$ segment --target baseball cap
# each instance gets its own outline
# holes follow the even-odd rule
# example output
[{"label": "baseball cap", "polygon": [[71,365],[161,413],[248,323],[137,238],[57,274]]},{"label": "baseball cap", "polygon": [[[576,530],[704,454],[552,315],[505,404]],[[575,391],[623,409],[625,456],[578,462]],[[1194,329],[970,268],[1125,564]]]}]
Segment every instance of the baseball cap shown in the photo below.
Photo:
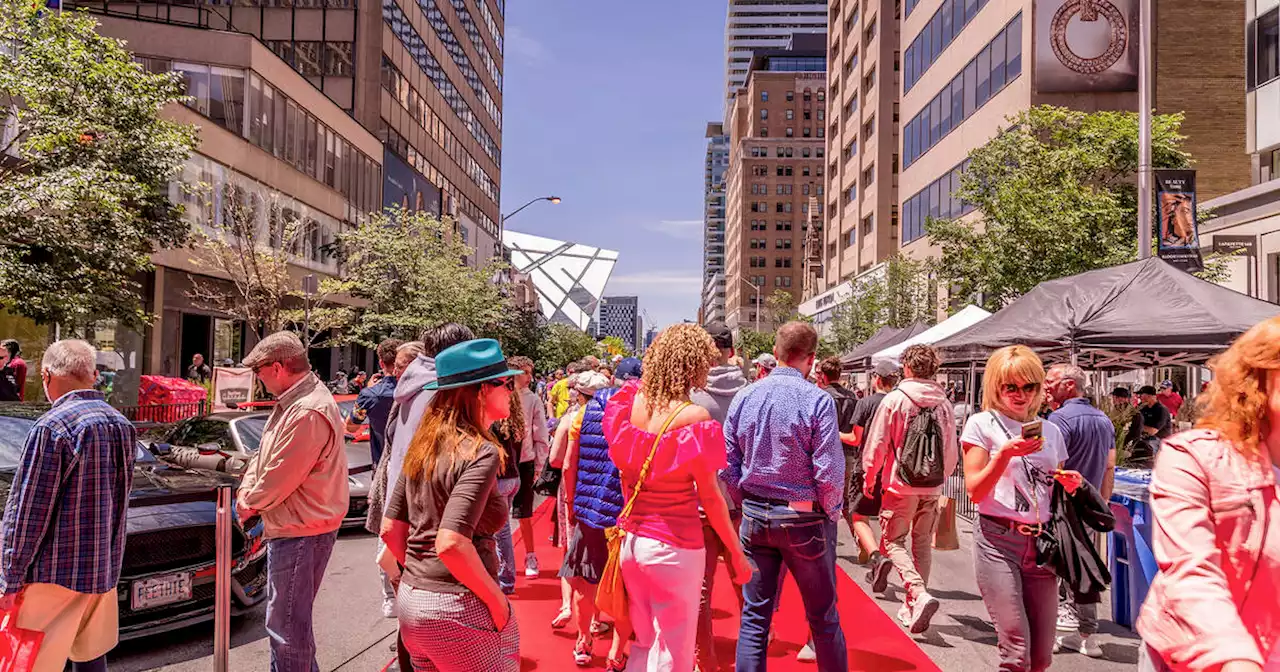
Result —
[{"label": "baseball cap", "polygon": [[771,370],[777,367],[777,359],[770,353],[763,353],[753,360],[753,362],[756,366]]},{"label": "baseball cap", "polygon": [[734,347],[733,336],[732,332],[727,325],[722,322],[717,321],[704,324],[703,328],[712,338],[715,343],[717,348],[724,350],[730,349]]},{"label": "baseball cap", "polygon": [[893,378],[900,377],[901,371],[897,363],[891,360],[880,360],[873,365],[873,374],[881,378]]},{"label": "baseball cap", "polygon": [[587,371],[579,374],[573,382],[575,388],[578,392],[587,396],[593,396],[596,392],[609,386],[609,380],[601,373],[594,371]]},{"label": "baseball cap", "polygon": [[1138,389],[1136,393],[1139,395],[1154,395],[1158,393],[1155,387],[1148,385],[1142,387]]},{"label": "baseball cap", "polygon": [[1112,390],[1111,395],[1118,398],[1131,398],[1131,393],[1129,389],[1124,387],[1118,387]]},{"label": "baseball cap", "polygon": [[625,358],[620,361],[617,366],[614,374],[617,379],[622,381],[641,378],[642,376],[642,363],[638,358]]},{"label": "baseball cap", "polygon": [[282,331],[268,335],[259,342],[243,360],[243,365],[247,368],[256,369],[261,366],[306,356],[307,352],[298,336],[292,332]]},{"label": "baseball cap", "polygon": [[1171,388],[1173,387],[1173,383],[1169,380],[1164,380],[1160,385],[1161,388]]}]

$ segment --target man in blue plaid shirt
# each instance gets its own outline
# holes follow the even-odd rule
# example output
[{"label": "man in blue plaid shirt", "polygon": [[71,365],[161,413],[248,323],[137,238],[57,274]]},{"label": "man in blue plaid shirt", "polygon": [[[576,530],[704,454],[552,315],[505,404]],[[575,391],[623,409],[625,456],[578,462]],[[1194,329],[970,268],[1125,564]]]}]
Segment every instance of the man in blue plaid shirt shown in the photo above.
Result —
[{"label": "man in blue plaid shirt", "polygon": [[45,633],[35,664],[36,671],[61,671],[70,659],[76,672],[106,671],[105,655],[118,641],[118,600],[116,591],[125,547],[127,506],[132,483],[136,438],[134,426],[94,390],[96,353],[88,343],[78,340],[56,341],[44,354],[40,372],[45,392],[54,405],[32,428],[26,441],[0,525],[0,613],[16,613],[16,626]]}]

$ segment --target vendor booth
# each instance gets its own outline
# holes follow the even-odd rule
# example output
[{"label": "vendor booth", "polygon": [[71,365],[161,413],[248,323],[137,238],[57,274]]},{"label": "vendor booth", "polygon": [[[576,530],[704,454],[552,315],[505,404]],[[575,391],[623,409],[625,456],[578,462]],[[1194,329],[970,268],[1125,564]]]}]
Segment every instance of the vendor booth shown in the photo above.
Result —
[{"label": "vendor booth", "polygon": [[887,326],[881,328],[867,340],[841,357],[842,369],[847,372],[869,369],[872,363],[871,358],[877,352],[928,330],[930,326],[922,322],[917,322],[905,328],[899,328]]},{"label": "vendor booth", "polygon": [[968,305],[946,320],[915,335],[888,346],[874,353],[871,357],[872,363],[883,360],[891,360],[897,363],[903,352],[912,345],[920,344],[931,345],[974,326],[991,317],[991,313],[977,306]]}]

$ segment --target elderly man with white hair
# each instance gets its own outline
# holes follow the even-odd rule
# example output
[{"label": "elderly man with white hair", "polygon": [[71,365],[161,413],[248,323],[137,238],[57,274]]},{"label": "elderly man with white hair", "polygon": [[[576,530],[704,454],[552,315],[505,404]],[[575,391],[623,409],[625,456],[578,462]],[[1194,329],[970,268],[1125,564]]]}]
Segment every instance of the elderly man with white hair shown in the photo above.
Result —
[{"label": "elderly man with white hair", "polygon": [[40,372],[45,393],[54,406],[29,430],[0,527],[0,613],[16,614],[16,626],[45,633],[33,668],[38,672],[61,672],[69,660],[76,671],[106,671],[105,655],[118,641],[118,599],[116,590],[125,547],[127,510],[136,448],[135,427],[94,389],[96,356],[93,346],[82,340],[62,340],[51,345],[43,355]]}]

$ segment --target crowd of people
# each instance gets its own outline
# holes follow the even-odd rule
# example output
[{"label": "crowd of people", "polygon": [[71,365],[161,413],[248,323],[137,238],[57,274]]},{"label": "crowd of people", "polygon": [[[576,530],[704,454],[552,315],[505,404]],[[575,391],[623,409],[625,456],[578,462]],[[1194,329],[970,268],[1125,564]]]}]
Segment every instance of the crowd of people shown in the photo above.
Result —
[{"label": "crowd of people", "polygon": [[[317,670],[313,609],[348,501],[343,432],[368,422],[376,467],[368,524],[377,533],[384,616],[397,619],[400,670],[519,671],[521,629],[573,628],[563,668],[603,663],[606,670],[705,672],[721,669],[714,636],[736,636],[736,670],[764,670],[786,575],[796,584],[810,639],[798,656],[825,672],[849,669],[849,639],[838,606],[836,547],[840,524],[849,526],[872,592],[884,592],[895,573],[905,592],[898,619],[910,633],[926,633],[943,605],[929,590],[932,549],[946,480],[958,473],[979,514],[973,526],[973,574],[996,632],[1000,670],[1040,672],[1063,650],[1099,657],[1097,607],[1110,579],[1098,550],[1098,533],[1109,528],[1117,439],[1115,422],[1086,396],[1086,372],[1067,363],[1047,367],[1031,349],[1017,345],[995,351],[985,365],[979,409],[953,403],[954,389],[939,382],[940,355],[926,344],[907,347],[897,362],[876,361],[865,391],[848,388],[838,359],[816,361],[817,334],[809,324],[794,321],[777,329],[773,351],[746,367],[725,324],[676,325],[661,332],[642,359],[590,357],[539,380],[533,360],[505,356],[500,344],[456,324],[441,324],[414,342],[387,341],[378,346],[379,382],[362,390],[351,417],[343,419],[327,385],[312,372],[302,342],[289,331],[266,336],[244,360],[277,401],[236,496],[237,516],[247,525],[261,519],[267,541],[267,619],[273,670]],[[1138,389],[1137,435],[1157,437],[1151,492],[1159,573],[1139,620],[1143,669],[1268,672],[1280,666],[1280,318],[1256,326],[1215,361],[1196,429],[1171,436],[1172,387]],[[51,408],[29,435],[0,526],[0,611],[20,628],[44,633],[35,670],[102,670],[117,638],[117,596],[135,440],[135,428],[93,389],[95,353],[88,343],[69,339],[49,346],[39,370]],[[563,546],[561,610],[550,623],[518,622],[508,597],[520,589],[511,520],[519,521],[526,580],[540,575],[532,518],[539,491],[553,500],[555,545]],[[742,609],[738,633],[715,633],[710,599],[723,560]]]}]

